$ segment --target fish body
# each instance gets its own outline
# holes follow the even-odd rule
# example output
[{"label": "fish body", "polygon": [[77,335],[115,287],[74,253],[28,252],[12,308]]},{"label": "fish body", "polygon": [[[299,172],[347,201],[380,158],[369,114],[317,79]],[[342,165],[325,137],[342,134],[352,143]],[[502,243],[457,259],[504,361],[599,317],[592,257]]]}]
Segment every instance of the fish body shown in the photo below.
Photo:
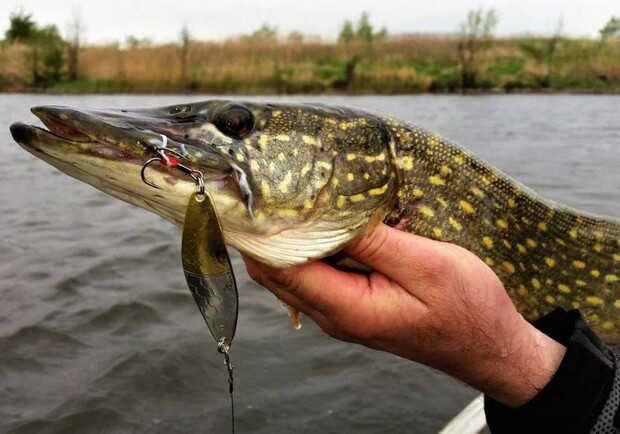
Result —
[{"label": "fish body", "polygon": [[475,253],[498,274],[519,311],[531,321],[557,306],[581,309],[598,333],[608,342],[620,342],[620,221],[581,213],[547,200],[505,175],[460,146],[418,126],[392,118],[354,109],[313,104],[268,104],[215,100],[192,104],[140,110],[100,110],[59,107],[39,107],[32,110],[51,131],[20,124],[12,125],[13,138],[25,149],[67,173],[118,198],[150,210],[181,226],[188,199],[196,189],[193,179],[162,165],[148,174],[162,189],[158,191],[140,181],[140,168],[164,146],[185,158],[183,164],[204,174],[206,187],[214,198],[227,244],[269,265],[284,267],[322,258],[340,251],[347,243],[381,221],[402,230],[438,240],[455,243]]}]

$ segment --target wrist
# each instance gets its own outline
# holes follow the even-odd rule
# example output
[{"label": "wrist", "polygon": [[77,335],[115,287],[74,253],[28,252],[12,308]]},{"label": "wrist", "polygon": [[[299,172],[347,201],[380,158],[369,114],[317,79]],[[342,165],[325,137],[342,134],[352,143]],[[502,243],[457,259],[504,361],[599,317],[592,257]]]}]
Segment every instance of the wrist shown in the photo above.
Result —
[{"label": "wrist", "polygon": [[485,376],[481,376],[479,384],[472,382],[472,386],[476,387],[488,396],[508,407],[515,408],[524,405],[537,395],[551,380],[558,369],[566,352],[566,347],[543,333],[527,322],[519,315],[518,326],[515,330],[510,343],[503,348],[498,348],[499,358],[492,362],[494,366],[488,370]]}]

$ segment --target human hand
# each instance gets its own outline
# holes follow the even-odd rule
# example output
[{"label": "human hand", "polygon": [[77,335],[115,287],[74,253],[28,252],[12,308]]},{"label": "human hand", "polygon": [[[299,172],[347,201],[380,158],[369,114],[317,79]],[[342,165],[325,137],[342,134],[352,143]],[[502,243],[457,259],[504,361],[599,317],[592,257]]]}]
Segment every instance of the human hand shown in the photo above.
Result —
[{"label": "human hand", "polygon": [[375,270],[369,275],[341,271],[319,261],[287,269],[272,269],[249,257],[244,258],[250,276],[286,303],[310,316],[326,333],[338,339],[389,352],[443,371],[469,384],[506,405],[516,407],[530,400],[549,382],[563,358],[565,347],[535,329],[517,312],[498,277],[474,254],[456,245],[435,241],[400,231],[381,224],[345,248],[347,255]]}]

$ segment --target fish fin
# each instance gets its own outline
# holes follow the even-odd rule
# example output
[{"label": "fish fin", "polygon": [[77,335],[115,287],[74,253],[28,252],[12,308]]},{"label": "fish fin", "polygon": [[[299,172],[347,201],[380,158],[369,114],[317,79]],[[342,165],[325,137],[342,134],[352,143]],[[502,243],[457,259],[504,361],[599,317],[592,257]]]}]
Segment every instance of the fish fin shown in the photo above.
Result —
[{"label": "fish fin", "polygon": [[299,314],[300,316],[300,311],[296,309],[279,299],[277,300],[279,301],[281,306],[286,310],[289,316],[292,327],[296,330],[298,330],[301,328],[301,324]]}]

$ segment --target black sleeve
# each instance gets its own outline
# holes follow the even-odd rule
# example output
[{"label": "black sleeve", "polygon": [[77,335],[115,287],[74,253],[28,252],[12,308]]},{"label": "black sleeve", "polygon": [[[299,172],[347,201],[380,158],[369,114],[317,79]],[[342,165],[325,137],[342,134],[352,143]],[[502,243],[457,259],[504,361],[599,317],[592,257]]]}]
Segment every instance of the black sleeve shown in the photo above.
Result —
[{"label": "black sleeve", "polygon": [[557,309],[533,323],[537,328],[566,347],[566,353],[557,371],[548,384],[531,400],[521,407],[514,409],[506,407],[489,397],[485,397],[485,411],[489,428],[493,434],[520,433],[615,433],[620,423],[616,414],[620,400],[620,378],[616,378],[617,356],[597,337],[577,310],[566,311]]}]

